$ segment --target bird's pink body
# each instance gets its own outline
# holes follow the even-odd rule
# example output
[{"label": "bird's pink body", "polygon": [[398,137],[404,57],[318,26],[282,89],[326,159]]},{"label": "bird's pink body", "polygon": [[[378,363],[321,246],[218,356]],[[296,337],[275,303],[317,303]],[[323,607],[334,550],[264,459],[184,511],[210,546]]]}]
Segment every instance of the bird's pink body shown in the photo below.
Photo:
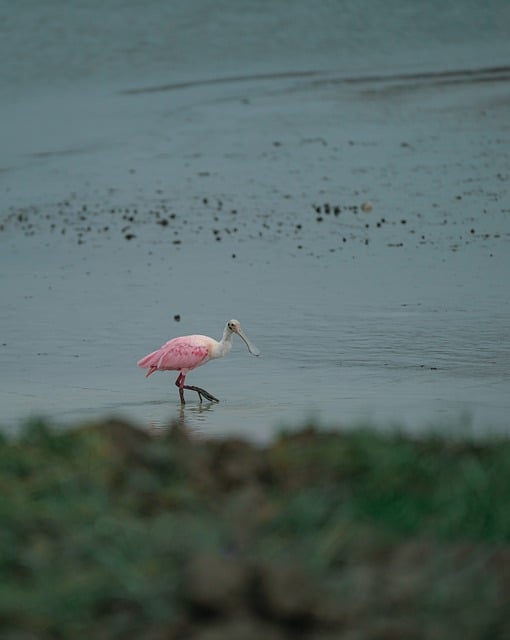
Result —
[{"label": "bird's pink body", "polygon": [[211,338],[201,335],[191,335],[189,336],[178,337],[169,341],[157,350],[144,357],[137,364],[142,368],[148,368],[147,377],[156,371],[180,371],[185,374],[197,367],[204,364],[212,358],[211,354],[215,341]]},{"label": "bird's pink body", "polygon": [[175,383],[179,388],[181,403],[184,404],[184,389],[194,390],[198,393],[201,401],[202,396],[211,401],[219,401],[215,397],[198,387],[184,385],[187,373],[212,359],[222,357],[228,354],[232,346],[232,337],[234,333],[240,336],[247,346],[252,355],[259,355],[259,351],[248,339],[237,320],[230,320],[224,330],[222,339],[218,341],[203,335],[191,335],[179,337],[170,340],[158,349],[139,360],[137,365],[148,370],[146,377],[157,371],[180,371],[179,375]]}]

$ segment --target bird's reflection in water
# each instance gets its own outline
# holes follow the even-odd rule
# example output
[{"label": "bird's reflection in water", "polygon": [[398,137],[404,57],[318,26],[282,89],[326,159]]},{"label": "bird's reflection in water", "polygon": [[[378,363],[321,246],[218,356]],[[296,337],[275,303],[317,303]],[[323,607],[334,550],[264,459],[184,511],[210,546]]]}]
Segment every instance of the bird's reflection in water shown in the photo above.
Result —
[{"label": "bird's reflection in water", "polygon": [[155,437],[163,437],[169,434],[170,431],[181,431],[185,436],[196,438],[200,438],[202,434],[207,413],[211,412],[217,404],[213,402],[208,402],[195,405],[180,405],[178,409],[173,416],[169,417],[168,422],[162,422],[153,420],[148,422],[147,429],[150,434]]}]

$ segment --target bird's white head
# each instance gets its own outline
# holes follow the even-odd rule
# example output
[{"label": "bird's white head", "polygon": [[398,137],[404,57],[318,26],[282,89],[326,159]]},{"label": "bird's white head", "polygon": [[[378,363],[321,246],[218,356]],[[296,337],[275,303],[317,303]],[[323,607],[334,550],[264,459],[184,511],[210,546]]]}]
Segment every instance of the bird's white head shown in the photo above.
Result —
[{"label": "bird's white head", "polygon": [[236,333],[244,341],[247,346],[250,353],[256,356],[260,356],[260,351],[248,338],[241,327],[239,320],[231,319],[227,324],[227,330],[231,333]]}]

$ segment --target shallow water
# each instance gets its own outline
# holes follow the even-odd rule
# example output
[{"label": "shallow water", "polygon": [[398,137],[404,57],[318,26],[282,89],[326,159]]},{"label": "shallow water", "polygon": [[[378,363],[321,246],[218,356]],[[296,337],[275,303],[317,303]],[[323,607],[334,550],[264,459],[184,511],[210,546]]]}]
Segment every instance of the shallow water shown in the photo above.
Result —
[{"label": "shallow water", "polygon": [[[262,440],[278,428],[313,418],[341,426],[370,420],[382,425],[400,423],[410,430],[467,420],[475,431],[508,428],[510,360],[510,200],[508,196],[508,59],[495,19],[490,38],[483,30],[471,44],[444,45],[424,37],[412,58],[409,39],[384,60],[359,46],[350,66],[342,48],[310,47],[307,65],[281,42],[265,53],[263,31],[255,29],[251,43],[262,55],[241,67],[215,47],[215,57],[170,72],[144,50],[138,58],[148,65],[147,75],[118,56],[127,31],[118,28],[105,71],[68,77],[88,47],[86,42],[53,82],[27,88],[17,75],[10,101],[4,103],[2,121],[7,123],[1,154],[0,286],[2,323],[0,384],[1,422],[10,429],[30,414],[44,414],[65,423],[110,413],[121,414],[157,430],[177,418],[196,431],[218,434],[236,432]],[[254,359],[238,339],[229,357],[192,372],[188,380],[221,398],[218,405],[200,405],[192,393],[185,408],[179,407],[173,372],[145,378],[135,361],[177,334],[203,333],[219,338],[227,320],[236,316],[263,355]],[[383,33],[373,27],[365,33],[377,50],[384,51]],[[285,37],[291,40],[306,23],[303,16]],[[199,27],[190,9],[187,23],[191,33]],[[232,48],[241,34],[227,28]],[[241,16],[227,2],[233,22]],[[59,49],[52,39],[45,53]]]}]

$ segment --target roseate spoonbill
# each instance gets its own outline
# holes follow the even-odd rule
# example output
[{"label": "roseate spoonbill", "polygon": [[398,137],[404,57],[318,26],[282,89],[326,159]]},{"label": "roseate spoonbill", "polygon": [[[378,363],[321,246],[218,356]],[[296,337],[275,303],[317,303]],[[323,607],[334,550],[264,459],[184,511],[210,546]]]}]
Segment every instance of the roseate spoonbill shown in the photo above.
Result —
[{"label": "roseate spoonbill", "polygon": [[191,335],[174,338],[155,351],[138,361],[138,366],[148,369],[146,378],[156,371],[180,371],[175,383],[179,390],[181,404],[185,404],[184,395],[184,389],[197,391],[201,403],[203,397],[210,401],[219,402],[218,399],[200,387],[185,385],[185,379],[188,372],[212,359],[219,358],[227,355],[231,350],[233,333],[238,334],[246,344],[250,353],[256,356],[260,355],[260,351],[251,343],[242,329],[238,320],[233,319],[226,323],[221,341],[217,341],[207,336],[201,335]]}]

